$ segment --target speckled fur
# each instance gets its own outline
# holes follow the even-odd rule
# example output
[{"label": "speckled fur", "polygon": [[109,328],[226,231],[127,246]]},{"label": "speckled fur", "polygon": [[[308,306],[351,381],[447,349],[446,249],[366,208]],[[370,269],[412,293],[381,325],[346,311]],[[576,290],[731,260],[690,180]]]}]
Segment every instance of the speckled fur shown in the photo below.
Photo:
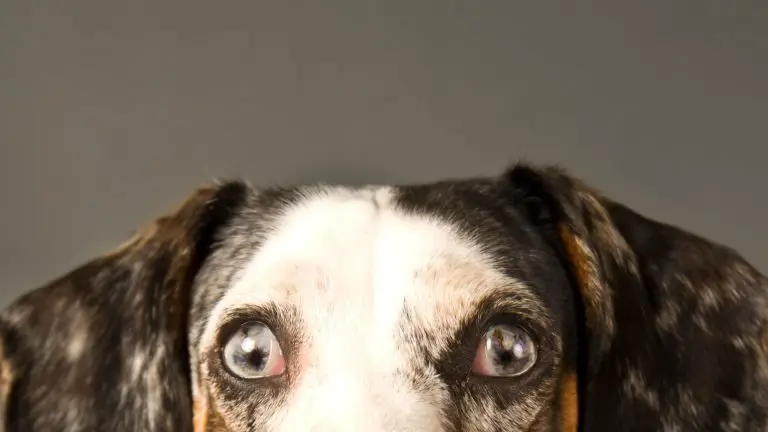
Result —
[{"label": "speckled fur", "polygon": [[[0,314],[0,431],[301,431],[351,430],[390,431],[765,431],[768,427],[768,281],[736,252],[678,228],[652,221],[605,197],[558,168],[517,165],[498,177],[401,186],[350,188],[319,186],[257,190],[237,181],[199,189],[179,210],[144,227],[126,244],[25,295]],[[277,322],[289,363],[286,377],[247,386],[221,371],[219,356],[219,326],[244,314],[264,313],[265,307]],[[500,311],[526,323],[538,340],[540,358],[532,371],[515,381],[476,380],[468,375],[468,362],[485,322]],[[401,252],[357,262],[363,246]],[[385,273],[360,274],[355,262],[374,264]],[[372,226],[390,233],[383,238],[366,237]],[[354,318],[358,329],[337,324]],[[381,317],[366,318],[367,304]],[[289,260],[301,253],[302,267]]]}]

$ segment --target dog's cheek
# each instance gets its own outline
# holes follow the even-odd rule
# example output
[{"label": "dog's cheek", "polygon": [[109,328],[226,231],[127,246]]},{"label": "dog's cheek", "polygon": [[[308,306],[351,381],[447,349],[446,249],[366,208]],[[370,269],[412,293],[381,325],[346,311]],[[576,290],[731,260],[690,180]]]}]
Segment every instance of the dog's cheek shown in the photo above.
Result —
[{"label": "dog's cheek", "polygon": [[[286,402],[284,395],[273,389],[255,388],[250,392],[232,392],[225,397],[215,396],[217,404],[208,411],[214,415],[208,419],[210,425],[224,429],[212,429],[215,430],[225,430],[233,432],[245,432],[255,430],[274,430],[277,415]],[[227,428],[224,428],[225,423]]]},{"label": "dog's cheek", "polygon": [[488,384],[475,384],[459,389],[453,389],[452,393],[457,402],[459,423],[454,429],[468,432],[513,431],[560,431],[562,423],[559,416],[555,409],[556,405],[555,400],[562,396],[558,392],[557,378],[546,378],[532,385],[522,393],[516,389],[500,387]]},{"label": "dog's cheek", "polygon": [[201,404],[199,406],[196,402],[195,409],[195,415],[194,432],[237,432],[228,428],[224,420],[223,415],[214,409],[209,408],[210,404],[205,406]]}]

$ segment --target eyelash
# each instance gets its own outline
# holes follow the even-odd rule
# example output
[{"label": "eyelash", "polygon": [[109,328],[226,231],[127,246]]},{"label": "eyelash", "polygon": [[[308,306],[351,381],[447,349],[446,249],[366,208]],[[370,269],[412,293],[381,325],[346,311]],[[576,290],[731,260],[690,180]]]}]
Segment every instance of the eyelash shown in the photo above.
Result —
[{"label": "eyelash", "polygon": [[479,319],[474,321],[474,325],[471,325],[472,332],[475,333],[476,343],[491,326],[504,325],[515,326],[527,332],[536,344],[540,344],[542,342],[539,336],[540,331],[537,323],[526,317],[518,314],[507,312],[492,312]]},{"label": "eyelash", "polygon": [[281,324],[282,320],[279,317],[288,315],[289,311],[280,310],[276,305],[265,305],[267,306],[249,307],[244,307],[232,310],[227,313],[227,319],[222,322],[218,327],[216,339],[219,344],[227,339],[234,332],[244,324],[254,321],[262,322],[271,328],[275,335],[279,333],[285,333],[285,330]]}]

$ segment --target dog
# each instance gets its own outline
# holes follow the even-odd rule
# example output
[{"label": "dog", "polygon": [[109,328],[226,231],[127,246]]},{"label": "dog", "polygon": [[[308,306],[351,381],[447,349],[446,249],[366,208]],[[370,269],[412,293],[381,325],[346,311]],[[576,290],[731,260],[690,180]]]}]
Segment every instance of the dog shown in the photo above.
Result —
[{"label": "dog", "polygon": [[685,230],[646,217],[605,196],[560,167],[518,163],[495,176],[395,186],[342,187],[326,185],[256,188],[242,181],[225,181],[198,189],[177,210],[144,226],[122,246],[17,299],[0,317],[0,431],[404,431],[764,431],[768,429],[768,280],[737,252]]}]

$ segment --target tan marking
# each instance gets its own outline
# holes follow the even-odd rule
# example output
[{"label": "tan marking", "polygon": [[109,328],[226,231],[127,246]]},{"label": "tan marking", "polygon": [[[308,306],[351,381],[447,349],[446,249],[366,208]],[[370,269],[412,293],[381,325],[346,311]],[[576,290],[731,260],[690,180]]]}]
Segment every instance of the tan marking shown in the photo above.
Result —
[{"label": "tan marking", "polygon": [[578,397],[578,377],[576,373],[572,372],[567,372],[563,377],[561,384],[560,397],[561,423],[561,432],[576,432],[578,428],[578,406],[579,402]]},{"label": "tan marking", "polygon": [[8,359],[5,358],[2,346],[0,344],[0,432],[5,431],[5,424],[7,420],[6,415],[7,415],[6,410],[9,402],[8,398],[10,393],[13,377],[11,366]]},{"label": "tan marking", "polygon": [[208,416],[208,412],[207,403],[204,397],[199,397],[194,400],[193,415],[193,432],[204,432],[207,430]]},{"label": "tan marking", "polygon": [[589,328],[594,329],[596,323],[599,318],[597,314],[601,295],[598,281],[596,279],[594,264],[590,258],[589,253],[585,248],[581,241],[575,236],[569,227],[560,224],[559,229],[560,236],[570,263],[571,263],[575,278],[578,285],[578,289],[584,305],[587,324]]}]

